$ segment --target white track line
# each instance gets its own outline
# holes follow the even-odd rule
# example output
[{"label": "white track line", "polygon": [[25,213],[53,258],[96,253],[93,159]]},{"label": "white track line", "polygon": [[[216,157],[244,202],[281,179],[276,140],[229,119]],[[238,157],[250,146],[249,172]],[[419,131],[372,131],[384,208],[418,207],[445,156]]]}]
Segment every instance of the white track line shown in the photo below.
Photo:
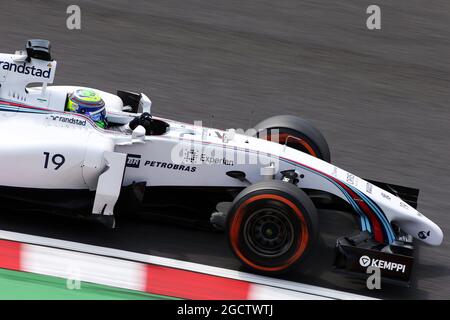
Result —
[{"label": "white track line", "polygon": [[245,281],[257,284],[269,286],[295,291],[306,294],[313,295],[318,297],[345,300],[371,300],[374,298],[321,287],[284,280],[261,276],[233,270],[205,265],[173,259],[143,254],[122,250],[56,239],[13,232],[0,230],[0,239],[10,240],[20,242],[76,251],[98,255],[112,257],[158,265],[180,269]]}]

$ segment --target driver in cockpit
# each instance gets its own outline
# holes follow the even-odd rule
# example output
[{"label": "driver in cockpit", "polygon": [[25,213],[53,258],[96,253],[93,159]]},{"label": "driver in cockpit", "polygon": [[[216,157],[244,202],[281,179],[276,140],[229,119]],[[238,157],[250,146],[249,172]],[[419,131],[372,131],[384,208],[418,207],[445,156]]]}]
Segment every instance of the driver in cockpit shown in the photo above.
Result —
[{"label": "driver in cockpit", "polygon": [[64,110],[77,113],[82,114],[88,117],[93,121],[101,128],[106,129],[107,125],[106,112],[105,104],[103,100],[98,93],[93,90],[89,89],[78,89],[71,94],[70,93]]},{"label": "driver in cockpit", "polygon": [[130,123],[119,126],[109,126],[108,123],[106,113],[105,102],[97,92],[91,89],[78,89],[69,95],[64,111],[68,111],[82,114],[88,117],[97,124],[100,128],[109,129],[126,133],[131,133],[138,125],[142,125],[145,129],[151,127],[152,116],[148,113],[144,113],[140,116],[133,119]]}]

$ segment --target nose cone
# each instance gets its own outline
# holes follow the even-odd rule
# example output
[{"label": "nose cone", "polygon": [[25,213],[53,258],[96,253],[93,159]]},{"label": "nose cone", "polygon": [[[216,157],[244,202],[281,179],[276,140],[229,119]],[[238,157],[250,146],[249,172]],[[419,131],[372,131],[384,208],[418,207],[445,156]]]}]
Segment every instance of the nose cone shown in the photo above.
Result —
[{"label": "nose cone", "polygon": [[[441,245],[443,241],[443,232],[439,226],[429,219],[421,214],[422,213],[417,212],[417,214],[413,216],[415,220],[406,221],[398,225],[414,237],[430,245],[437,246]],[[402,227],[402,224],[404,224],[406,228]]]},{"label": "nose cone", "polygon": [[388,199],[378,199],[378,204],[383,207],[385,212],[389,213],[389,220],[399,227],[409,235],[430,245],[439,246],[443,241],[443,233],[440,227],[420,212],[407,204],[399,198],[393,195]]},{"label": "nose cone", "polygon": [[425,242],[430,244],[431,245],[438,246],[442,244],[443,240],[443,232],[440,227],[433,223],[435,225],[434,226],[433,230],[430,230],[426,232],[422,231],[418,233],[418,238],[425,241]]}]

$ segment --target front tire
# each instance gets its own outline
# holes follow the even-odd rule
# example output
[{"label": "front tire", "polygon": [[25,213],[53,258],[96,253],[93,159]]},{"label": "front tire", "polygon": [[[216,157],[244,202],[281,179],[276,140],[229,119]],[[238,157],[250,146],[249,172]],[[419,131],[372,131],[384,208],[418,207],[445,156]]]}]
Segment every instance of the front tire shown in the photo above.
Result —
[{"label": "front tire", "polygon": [[299,117],[286,115],[279,115],[267,119],[254,126],[257,131],[256,136],[259,138],[270,141],[275,141],[280,144],[284,144],[295,149],[309,154],[327,162],[331,160],[329,147],[326,140],[320,131],[308,121]]},{"label": "front tire", "polygon": [[253,185],[243,190],[235,199],[230,209],[227,217],[228,237],[231,249],[244,266],[256,272],[266,274],[277,274],[286,272],[304,260],[316,241],[318,233],[318,222],[316,209],[307,195],[299,188],[289,183],[280,181],[264,181]]}]

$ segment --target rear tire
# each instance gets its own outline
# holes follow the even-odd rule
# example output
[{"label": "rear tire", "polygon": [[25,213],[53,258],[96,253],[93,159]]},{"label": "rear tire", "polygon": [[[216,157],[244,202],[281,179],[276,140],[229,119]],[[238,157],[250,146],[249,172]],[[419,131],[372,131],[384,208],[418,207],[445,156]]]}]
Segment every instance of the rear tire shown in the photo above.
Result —
[{"label": "rear tire", "polygon": [[330,162],[330,152],[328,144],[321,132],[308,121],[299,117],[284,115],[279,115],[267,119],[254,126],[257,131],[256,136],[262,139],[270,141],[274,141],[276,136],[275,130],[278,130],[278,138],[276,142],[280,144],[285,144],[290,147],[309,154],[327,162]]},{"label": "rear tire", "polygon": [[316,241],[318,233],[318,221],[316,209],[306,193],[292,184],[276,180],[257,183],[246,188],[235,198],[228,213],[227,220],[227,230],[229,243],[233,252],[245,267],[259,273],[268,274],[278,274],[286,272],[304,261]]}]

